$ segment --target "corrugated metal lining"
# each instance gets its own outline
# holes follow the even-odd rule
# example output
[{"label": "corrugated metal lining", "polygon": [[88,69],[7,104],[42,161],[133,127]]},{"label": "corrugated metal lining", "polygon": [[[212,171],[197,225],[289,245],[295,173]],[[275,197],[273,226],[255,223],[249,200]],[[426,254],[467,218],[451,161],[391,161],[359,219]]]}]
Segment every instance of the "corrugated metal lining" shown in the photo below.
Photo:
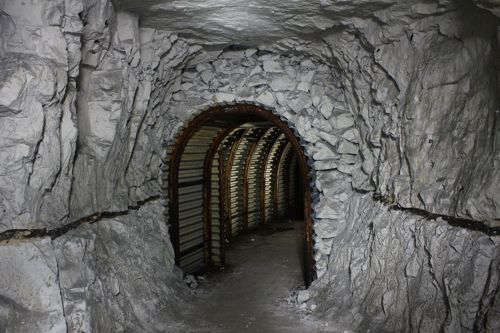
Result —
[{"label": "corrugated metal lining", "polygon": [[219,145],[215,158],[214,158],[210,167],[211,178],[210,183],[211,192],[210,201],[210,221],[211,226],[210,230],[211,236],[210,245],[211,247],[210,258],[215,265],[222,265],[221,254],[222,256],[221,241],[220,224],[222,220],[221,211],[222,213],[222,205],[220,201],[221,197],[220,193],[220,183],[222,178],[220,166],[221,161],[219,157],[222,145]]},{"label": "corrugated metal lining", "polygon": [[297,187],[295,183],[298,175],[300,174],[299,169],[297,153],[294,150],[290,159],[288,171],[289,172],[288,179],[288,191],[286,192],[288,205],[291,209],[292,214],[296,212],[298,205],[298,198]]},{"label": "corrugated metal lining", "polygon": [[234,159],[229,172],[229,189],[228,197],[230,201],[230,210],[229,220],[231,233],[230,237],[239,234],[242,230],[246,229],[248,220],[247,215],[249,201],[248,198],[248,188],[253,186],[252,179],[249,179],[247,174],[249,155],[253,153],[254,147],[259,141],[260,137],[264,134],[267,129],[262,128],[248,129],[237,145],[239,146],[235,150]]},{"label": "corrugated metal lining", "polygon": [[263,221],[267,223],[286,213],[286,200],[292,179],[295,168],[290,169],[294,150],[285,135],[276,127],[253,127],[251,123],[232,129],[220,123],[200,127],[187,142],[181,155],[178,170],[178,193],[178,263],[185,273],[192,273],[202,270],[210,264],[224,265],[224,245],[245,229],[254,227]]},{"label": "corrugated metal lining", "polygon": [[290,190],[290,187],[295,187],[290,185],[290,163],[294,153],[293,149],[290,143],[288,142],[281,156],[278,166],[278,172],[276,178],[278,182],[277,187],[278,192],[277,195],[277,211],[275,214],[278,216],[284,216],[287,211],[288,194]]},{"label": "corrugated metal lining", "polygon": [[179,165],[178,176],[178,186],[179,250],[179,258],[180,266],[186,271],[195,271],[203,268],[204,264],[204,247],[203,200],[203,181],[205,160],[207,152],[213,140],[220,128],[217,127],[205,126],[194,134],[184,149]]},{"label": "corrugated metal lining", "polygon": [[277,128],[274,127],[267,130],[262,136],[255,146],[252,156],[250,156],[247,175],[248,183],[247,185],[248,189],[248,227],[250,228],[255,226],[261,222],[263,218],[262,209],[262,194],[264,189],[263,184],[263,178],[264,170],[269,152],[271,149],[275,141],[281,133]]},{"label": "corrugated metal lining", "polygon": [[227,187],[228,193],[227,197],[228,199],[228,224],[230,232],[228,234],[229,238],[241,232],[243,225],[243,177],[244,168],[242,164],[244,163],[245,154],[249,146],[249,138],[252,130],[250,129],[245,131],[239,142],[234,145],[233,153],[227,166],[228,188]]},{"label": "corrugated metal lining", "polygon": [[273,145],[267,159],[265,166],[265,170],[264,175],[265,179],[264,184],[265,191],[264,192],[264,211],[265,215],[264,220],[266,224],[272,221],[274,217],[277,217],[275,213],[277,188],[276,183],[276,179],[277,171],[282,152],[288,142],[287,138],[284,134],[280,134],[280,135]]},{"label": "corrugated metal lining", "polygon": [[233,233],[232,231],[233,225],[231,217],[233,212],[233,208],[236,203],[232,198],[232,197],[237,189],[233,186],[234,180],[232,177],[232,170],[236,152],[244,136],[248,129],[238,129],[233,133],[222,143],[222,147],[220,161],[221,174],[223,185],[220,190],[220,194],[223,199],[222,216],[224,223],[223,227],[224,231],[224,241],[228,240],[232,237]]},{"label": "corrugated metal lining", "polygon": [[268,129],[262,136],[257,144],[249,161],[248,180],[248,227],[253,227],[260,223],[263,218],[263,213],[261,212],[262,202],[261,204],[262,193],[264,189],[263,184],[263,173],[268,155],[275,141],[281,133],[278,128],[273,127]]}]

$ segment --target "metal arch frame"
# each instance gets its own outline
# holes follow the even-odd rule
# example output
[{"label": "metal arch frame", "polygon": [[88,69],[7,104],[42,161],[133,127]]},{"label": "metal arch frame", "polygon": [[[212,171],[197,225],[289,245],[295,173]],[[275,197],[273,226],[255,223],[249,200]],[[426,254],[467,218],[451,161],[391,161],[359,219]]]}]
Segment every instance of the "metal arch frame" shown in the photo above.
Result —
[{"label": "metal arch frame", "polygon": [[281,164],[281,160],[286,147],[290,145],[290,142],[287,142],[278,147],[276,156],[277,162],[272,170],[271,169],[273,184],[272,182],[273,192],[272,190],[273,195],[272,202],[273,212],[273,216],[275,219],[278,217],[277,215],[279,203],[279,182],[280,184],[279,175],[279,169]]},{"label": "metal arch frame", "polygon": [[[293,153],[290,159],[289,173],[287,181],[287,186],[288,188],[286,192],[286,209],[289,210],[291,209],[291,199],[290,197],[292,188],[292,184],[295,180],[295,170],[294,170],[297,166],[297,158],[295,153]],[[294,204],[295,202],[297,193],[297,189],[295,186],[293,190],[294,192]],[[293,208],[294,213],[296,213],[296,208],[294,205]]]},{"label": "metal arch frame", "polygon": [[[268,197],[265,192],[265,189],[262,193],[262,202],[264,209],[262,213],[265,224],[268,219],[266,215],[267,213],[266,209],[270,206],[271,214],[274,220],[276,219],[274,205],[276,199],[275,184],[275,169],[277,163],[272,163],[274,162],[279,161],[279,156],[281,152],[282,147],[287,145],[289,141],[282,141],[282,139],[287,137],[282,132],[278,132],[278,136],[274,140],[270,146],[265,158],[265,163],[264,167],[262,171],[262,187],[265,187],[267,179],[265,174],[270,173],[269,179],[270,183],[267,185],[270,186]],[[269,203],[269,206],[266,205]]]},{"label": "metal arch frame", "polygon": [[[260,196],[260,209],[261,207],[260,215],[260,219],[261,223],[266,224],[266,177],[265,177],[268,164],[271,153],[274,147],[278,141],[282,133],[278,131],[274,137],[273,136],[269,142],[268,140],[269,146],[267,150],[266,148],[265,156],[263,160],[264,164],[261,171],[260,180],[261,181],[260,188],[261,191]],[[271,188],[271,190],[271,196],[273,193]]]},{"label": "metal arch frame", "polygon": [[[273,209],[276,217],[276,212],[279,212],[279,203],[281,199],[280,196],[280,191],[279,186],[282,181],[280,177],[281,175],[280,171],[285,172],[283,165],[286,165],[288,155],[292,150],[290,142],[288,142],[282,148],[276,168],[274,176],[274,182],[275,190],[274,205]],[[286,181],[284,186],[286,192]]]},{"label": "metal arch frame", "polygon": [[[227,163],[223,171],[223,176],[222,181],[225,182],[224,190],[224,199],[226,204],[226,208],[224,211],[224,217],[223,221],[228,231],[227,235],[230,241],[233,236],[232,223],[233,225],[233,218],[231,206],[232,206],[232,198],[230,194],[231,190],[230,182],[230,176],[232,172],[235,157],[238,150],[240,146],[242,141],[250,130],[247,130],[243,130],[242,134],[232,146],[229,155]],[[226,212],[229,214],[225,214]]]},{"label": "metal arch frame", "polygon": [[233,104],[235,105],[218,106],[212,107],[193,118],[181,132],[175,141],[170,159],[168,180],[169,208],[171,238],[174,248],[176,265],[179,265],[179,236],[178,191],[178,173],[180,161],[185,147],[190,138],[204,125],[213,120],[225,120],[233,117],[233,121],[239,121],[244,122],[245,117],[253,117],[262,119],[270,122],[282,131],[285,135],[297,154],[300,173],[303,182],[304,196],[303,200],[304,206],[306,261],[306,282],[309,284],[315,277],[313,261],[313,243],[312,234],[313,230],[312,209],[312,195],[310,185],[309,167],[306,156],[299,140],[285,122],[271,112],[259,106],[247,104]]},{"label": "metal arch frame", "polygon": [[182,156],[187,144],[192,137],[203,125],[203,123],[190,123],[187,127],[182,130],[180,135],[176,138],[169,162],[168,186],[169,204],[169,228],[171,241],[174,249],[175,259],[175,263],[178,267],[180,264],[180,248],[179,225],[179,196],[178,189],[179,181],[178,183],[179,174],[178,172]]},{"label": "metal arch frame", "polygon": [[250,167],[251,167],[251,163],[255,150],[263,139],[268,130],[266,130],[261,133],[257,139],[251,146],[247,155],[244,168],[243,189],[243,201],[244,223],[244,227],[243,225],[244,230],[248,230],[249,218],[249,213],[248,209],[249,205],[249,184],[248,180]]},{"label": "metal arch frame", "polygon": [[212,171],[212,166],[214,158],[221,144],[234,129],[234,127],[229,127],[229,128],[222,130],[214,139],[206,156],[204,164],[203,183],[203,215],[204,237],[204,256],[205,266],[212,265],[212,245],[211,247],[212,239],[212,223],[210,206],[212,193],[211,189]]}]

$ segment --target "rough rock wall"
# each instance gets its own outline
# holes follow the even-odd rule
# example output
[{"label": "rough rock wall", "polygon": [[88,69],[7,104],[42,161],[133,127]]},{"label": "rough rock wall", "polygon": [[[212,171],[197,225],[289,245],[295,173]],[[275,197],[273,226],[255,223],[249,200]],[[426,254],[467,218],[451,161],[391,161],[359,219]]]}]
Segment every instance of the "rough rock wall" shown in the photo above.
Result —
[{"label": "rough rock wall", "polygon": [[[375,188],[363,195],[359,193],[361,187],[366,160],[363,156],[379,150],[379,145],[362,142],[375,132],[348,102],[349,93],[335,69],[303,56],[287,56],[249,49],[244,51],[227,51],[217,56],[215,60],[189,67],[184,72],[179,90],[174,93],[165,117],[172,136],[178,127],[208,106],[246,102],[261,104],[287,121],[290,127],[295,129],[310,160],[312,170],[315,226],[315,262],[318,278],[311,287],[312,295],[308,305],[319,305],[317,313],[340,323],[344,329],[361,332],[371,328],[378,332],[431,332],[443,330],[450,332],[486,331],[493,332],[498,329],[499,266],[500,244],[494,230],[489,228],[490,235],[450,224],[428,213],[417,215],[376,194]],[[442,123],[433,123],[435,132],[443,130]],[[418,132],[427,130],[414,124],[412,129]],[[490,125],[478,122],[477,127]],[[472,178],[468,178],[469,182],[477,186]]]},{"label": "rough rock wall", "polygon": [[[46,227],[50,222],[41,218],[53,202],[61,206],[56,208],[62,216],[68,215],[68,202],[71,173],[71,163],[76,137],[76,132],[74,122],[75,110],[72,106],[75,95],[75,79],[78,72],[78,64],[79,42],[71,36],[74,32],[78,33],[82,23],[76,22],[80,8],[70,6],[65,13],[63,2],[42,2],[32,1],[26,2],[2,1],[1,14],[2,37],[1,63],[2,81],[0,91],[0,132],[1,158],[2,162],[0,176],[0,231],[16,228]],[[58,196],[63,196],[67,200],[59,200]]]},{"label": "rough rock wall", "polygon": [[[345,317],[344,329],[362,332],[369,330],[395,332],[407,331],[426,332],[442,331],[453,332],[483,331],[494,332],[498,330],[499,296],[499,252],[498,229],[500,196],[499,147],[500,133],[498,87],[498,62],[497,17],[466,3],[416,4],[409,9],[403,5],[375,11],[362,18],[349,17],[360,3],[330,3],[327,9],[337,14],[344,27],[316,42],[302,44],[289,39],[271,47],[279,51],[312,49],[311,54],[329,64],[336,71],[359,133],[359,155],[361,162],[352,169],[349,187],[342,172],[318,172],[316,184],[326,197],[315,208],[325,209],[324,218],[331,217],[330,223],[318,222],[315,228],[317,251],[328,258],[327,265],[318,267],[319,278],[312,287],[311,304],[320,305],[319,312],[337,321]],[[437,219],[435,214],[444,216],[452,225]],[[464,221],[454,223],[453,216],[470,220]],[[485,231],[485,233],[467,229],[467,225]],[[362,197],[352,191],[372,193]],[[406,210],[389,212],[387,207]],[[482,227],[479,221],[496,228]]]},{"label": "rough rock wall", "polygon": [[362,11],[362,7],[369,5],[361,2],[343,3],[331,2],[323,9],[332,13],[339,22],[339,28],[323,37],[321,41],[301,43],[294,40],[284,40],[271,46],[279,52],[310,50],[311,54],[331,65],[337,72],[360,134],[360,149],[363,162],[353,179],[354,188],[364,191],[374,191],[390,204],[424,210],[435,214],[452,216],[486,222],[498,226],[500,213],[499,133],[500,125],[498,118],[498,18],[468,2],[439,2],[417,3],[404,1],[392,4],[389,0],[385,6],[375,6],[372,12]]},{"label": "rough rock wall", "polygon": [[[164,321],[156,316],[173,297],[169,285],[175,285],[171,251],[161,219],[159,169],[165,149],[160,145],[195,113],[212,104],[239,101],[257,102],[273,110],[298,131],[314,171],[315,257],[318,277],[311,301],[335,320],[347,315],[346,329],[362,331],[374,324],[381,331],[498,330],[498,238],[406,212],[388,210],[386,204],[493,223],[499,218],[498,115],[496,19],[490,14],[462,2],[412,3],[387,1],[342,2],[321,1],[323,10],[331,12],[338,25],[322,34],[322,41],[284,40],[272,48],[303,54],[292,58],[254,50],[224,52],[211,61],[188,60],[198,49],[168,33],[139,27],[136,16],[115,12],[109,0],[0,1],[0,73],[0,233],[22,239],[0,243],[0,329],[27,332],[91,329],[161,331],[172,317],[172,309],[166,310]],[[138,273],[131,258],[146,272],[143,279],[130,279]],[[371,195],[362,196],[355,191],[374,192],[385,204],[374,202]],[[495,12],[493,1],[479,1],[481,5]],[[104,319],[108,317],[118,318],[115,327]],[[30,229],[34,231],[12,233],[12,229]],[[166,270],[150,271],[160,265]],[[391,299],[402,306],[392,307]],[[458,263],[454,269],[446,261]],[[385,269],[394,273],[384,277]],[[134,243],[141,251],[129,248]],[[189,63],[181,78],[179,73]]]},{"label": "rough rock wall", "polygon": [[175,286],[182,294],[182,286],[176,285],[177,275],[159,196],[160,181],[159,172],[163,131],[161,104],[168,96],[183,63],[198,48],[192,48],[172,34],[150,29],[139,29],[137,17],[126,13],[116,13],[110,1],[103,0],[15,1],[0,1],[1,46],[0,51],[0,241],[0,331],[16,332],[163,331],[174,326],[175,304],[180,300],[171,292]]},{"label": "rough rock wall", "polygon": [[180,297],[185,287],[182,282],[182,272],[173,273],[173,249],[168,241],[168,231],[163,219],[158,218],[162,212],[161,200],[157,199],[147,203],[123,215],[104,219],[98,223],[86,224],[63,235],[52,241],[58,268],[59,283],[68,332],[155,332],[176,331],[176,313],[185,305]]},{"label": "rough rock wall", "polygon": [[373,200],[370,194],[355,194],[348,200],[346,222],[331,226],[332,244],[327,273],[313,284],[310,305],[315,304],[319,306],[318,312],[329,318],[334,318],[339,328],[360,332],[497,332],[500,328],[500,238],[450,225],[440,218],[434,219],[390,208],[384,203]]},{"label": "rough rock wall", "polygon": [[183,62],[199,48],[189,46],[174,35],[150,29],[139,29],[137,17],[126,13],[115,13],[109,1],[61,1],[6,2],[2,4],[2,25],[7,27],[2,42],[1,128],[2,160],[9,162],[2,164],[0,230],[56,227],[73,220],[99,212],[122,211],[128,207],[159,193],[158,168],[162,150],[160,145],[163,127],[161,121],[161,104],[167,97]]},{"label": "rough rock wall", "polygon": [[176,314],[184,305],[182,297],[182,274],[173,272],[173,250],[169,242],[167,228],[163,220],[158,218],[162,212],[161,200],[153,200],[132,211],[114,217],[104,218],[91,224],[84,224],[54,239],[47,237],[23,240],[15,240],[0,244],[1,267],[0,272],[0,328],[2,332],[152,332],[177,331]]},{"label": "rough rock wall", "polygon": [[[72,189],[71,206],[71,214],[75,217],[89,215],[96,211],[124,211],[128,206],[159,194],[159,168],[161,155],[165,153],[161,146],[163,133],[162,112],[162,101],[170,99],[169,94],[172,90],[184,62],[189,56],[197,51],[198,47],[191,47],[172,34],[159,32],[152,29],[138,29],[138,17],[125,13],[119,13],[106,21],[115,20],[115,33],[109,36],[105,35],[102,40],[95,36],[88,42],[99,45],[111,44],[111,50],[94,50],[91,57],[82,59],[82,69],[79,77],[78,106],[79,149],[75,161],[75,178]],[[103,58],[94,65],[94,57]],[[100,26],[96,31],[103,31],[104,27]]]},{"label": "rough rock wall", "polygon": [[[371,128],[365,131],[362,147],[379,146],[381,151],[372,148],[372,158],[379,163],[372,163],[368,153],[364,165],[379,164],[372,172],[368,166],[363,170],[371,177],[378,193],[404,207],[421,209],[434,213],[469,218],[477,220],[498,220],[500,215],[500,175],[498,166],[500,155],[499,144],[498,95],[496,71],[497,59],[495,22],[492,17],[473,8],[463,9],[440,16],[438,28],[433,28],[436,22],[417,21],[418,31],[410,33],[400,32],[397,41],[390,43],[374,40],[371,45],[374,49],[375,68],[382,73],[383,79],[369,70],[361,75],[346,73],[361,85],[372,82],[371,101],[365,100],[357,103],[361,126]],[[352,99],[368,89],[355,85]],[[373,104],[367,114],[362,113],[365,103]],[[403,61],[393,61],[395,52]],[[397,118],[388,119],[393,112],[397,114]]]}]

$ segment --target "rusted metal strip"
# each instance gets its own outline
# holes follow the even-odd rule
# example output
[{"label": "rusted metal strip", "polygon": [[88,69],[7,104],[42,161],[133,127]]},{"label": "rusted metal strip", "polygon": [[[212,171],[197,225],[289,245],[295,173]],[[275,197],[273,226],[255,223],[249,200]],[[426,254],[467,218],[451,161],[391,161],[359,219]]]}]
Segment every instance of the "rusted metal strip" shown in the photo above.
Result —
[{"label": "rusted metal strip", "polygon": [[283,205],[282,209],[286,212],[291,212],[290,207],[290,172],[291,162],[293,154],[293,148],[288,150],[285,160],[283,162],[284,169],[283,182],[283,189],[284,187],[283,194],[284,197],[279,196],[281,197],[279,199],[281,203],[282,198],[283,200]]}]

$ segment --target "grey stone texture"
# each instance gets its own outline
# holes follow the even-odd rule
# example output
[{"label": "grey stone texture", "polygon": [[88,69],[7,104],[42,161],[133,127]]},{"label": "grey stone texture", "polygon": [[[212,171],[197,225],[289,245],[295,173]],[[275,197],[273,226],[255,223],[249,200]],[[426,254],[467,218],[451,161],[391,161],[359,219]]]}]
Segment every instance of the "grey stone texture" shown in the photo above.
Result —
[{"label": "grey stone texture", "polygon": [[159,193],[158,166],[162,152],[161,141],[164,126],[161,122],[162,104],[169,96],[182,63],[199,48],[177,39],[176,35],[147,28],[139,28],[137,17],[127,13],[115,12],[110,1],[37,1],[29,2],[3,1],[4,20],[13,24],[9,34],[2,34],[2,49],[0,99],[1,123],[0,140],[2,159],[0,178],[0,230],[57,227],[77,219],[99,212],[117,212]]},{"label": "grey stone texture", "polygon": [[[309,288],[307,301],[317,306],[315,312],[354,332],[495,332],[500,330],[499,236],[490,227],[500,227],[500,133],[498,87],[498,32],[500,5],[496,0],[469,1],[296,1],[292,4],[273,1],[209,1],[205,2],[110,0],[0,0],[0,235],[7,235],[14,230],[38,230],[41,237],[0,241],[0,332],[155,332],[184,330],[174,318],[186,299],[181,275],[175,268],[164,215],[167,147],[190,119],[210,106],[239,102],[260,104],[286,121],[300,139],[310,163],[313,195],[316,282]],[[67,226],[52,239],[43,232]]]},{"label": "grey stone texture", "polygon": [[67,332],[63,306],[58,280],[58,269],[54,251],[49,238],[43,238],[28,242],[14,241],[8,244],[0,244],[0,288],[1,292],[0,299],[0,331],[5,332],[55,332],[62,333]]},{"label": "grey stone texture", "polygon": [[180,324],[175,322],[175,314],[185,305],[182,298],[185,287],[182,283],[182,275],[174,271],[173,250],[169,242],[164,241],[168,238],[167,227],[160,217],[162,212],[160,200],[154,200],[125,215],[102,220],[98,223],[84,225],[65,234],[52,242],[58,266],[59,285],[64,306],[64,312],[69,332],[125,332],[129,331],[142,332],[163,332],[175,329]]},{"label": "grey stone texture", "polygon": [[54,230],[89,216],[94,216],[95,224],[84,223],[52,241],[47,237],[1,242],[0,332],[73,332],[176,331],[175,313],[183,298],[182,276],[173,265],[173,256],[160,198],[160,156],[165,153],[161,145],[164,127],[160,116],[163,101],[168,100],[181,64],[199,48],[177,39],[175,34],[139,27],[137,16],[115,11],[110,1],[0,1],[1,45],[0,72],[0,232],[25,229]]},{"label": "grey stone texture", "polygon": [[410,214],[402,210],[389,208],[383,203],[372,200],[369,194],[354,194],[348,199],[347,223],[338,225],[331,223],[315,230],[324,237],[332,239],[328,269],[323,278],[313,282],[311,302],[319,305],[318,311],[324,315],[334,318],[339,328],[357,332],[497,332],[500,328],[500,305],[498,301],[498,290],[500,275],[500,239],[477,231],[470,231],[458,226],[451,226],[441,218],[430,219],[420,215]]},{"label": "grey stone texture", "polygon": [[182,283],[182,274],[174,265],[172,248],[168,240],[167,227],[161,218],[163,209],[161,202],[157,199],[147,202],[139,208],[114,217],[103,218],[97,223],[82,225],[53,240],[47,237],[39,239],[15,240],[0,244],[0,327],[2,332],[173,332],[182,331],[183,324],[176,319],[180,310],[186,310],[187,287]]},{"label": "grey stone texture", "polygon": [[[497,164],[500,153],[498,149],[498,109],[497,72],[490,70],[495,66],[492,55],[496,52],[492,47],[496,42],[495,18],[471,6],[440,15],[439,19],[416,20],[413,24],[419,24],[419,29],[407,34],[403,28],[382,32],[382,27],[359,28],[359,33],[367,38],[365,47],[347,53],[341,46],[353,41],[352,35],[344,33],[330,36],[327,43],[341,66],[342,81],[355,83],[346,89],[346,97],[357,117],[361,138],[362,158],[364,162],[363,174],[357,174],[356,185],[359,189],[372,190],[403,207],[420,209],[438,214],[489,221],[499,220],[500,181]],[[369,66],[353,68],[353,63],[360,63],[362,58],[370,62]],[[439,27],[437,31],[431,27],[437,23]],[[381,31],[377,36],[373,35],[375,31]]]}]

